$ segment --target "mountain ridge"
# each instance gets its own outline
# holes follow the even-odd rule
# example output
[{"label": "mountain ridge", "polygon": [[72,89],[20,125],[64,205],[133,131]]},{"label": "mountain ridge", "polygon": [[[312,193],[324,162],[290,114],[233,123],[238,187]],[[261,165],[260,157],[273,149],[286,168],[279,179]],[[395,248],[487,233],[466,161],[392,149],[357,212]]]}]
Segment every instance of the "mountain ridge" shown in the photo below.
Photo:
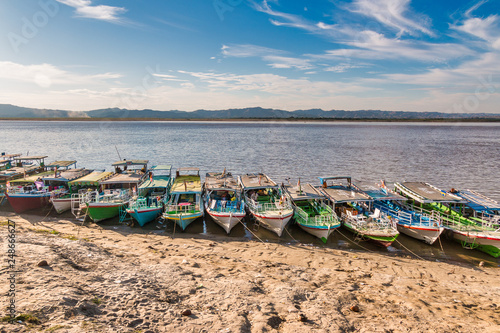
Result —
[{"label": "mountain ridge", "polygon": [[500,119],[500,114],[480,113],[449,113],[430,111],[419,112],[413,111],[355,110],[356,111],[312,109],[288,111],[261,107],[237,108],[218,110],[209,110],[201,109],[193,111],[182,111],[178,110],[162,111],[149,109],[137,110],[114,108],[97,109],[86,111],[72,111],[53,109],[43,109],[22,107],[9,104],[0,104],[0,118],[20,118],[39,119],[62,118],[75,118],[90,119],[94,118],[139,119],[256,119],[293,119],[297,118],[318,119],[400,119],[404,120],[445,119]]}]

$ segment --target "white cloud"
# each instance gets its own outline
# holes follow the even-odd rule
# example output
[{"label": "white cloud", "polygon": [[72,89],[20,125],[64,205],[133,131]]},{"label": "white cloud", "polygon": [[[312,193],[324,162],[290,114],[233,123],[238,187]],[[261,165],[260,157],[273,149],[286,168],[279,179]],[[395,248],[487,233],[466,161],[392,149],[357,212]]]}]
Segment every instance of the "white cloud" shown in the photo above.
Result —
[{"label": "white cloud", "polygon": [[409,6],[410,0],[355,0],[352,5],[351,11],[373,18],[385,25],[394,29],[398,30],[398,36],[401,36],[405,34],[414,35],[418,32],[431,36],[435,34],[429,29],[430,19],[423,15],[411,12]]},{"label": "white cloud", "polygon": [[88,0],[55,0],[68,6],[75,8],[77,16],[82,17],[113,22],[119,22],[121,19],[119,15],[127,11],[122,7],[115,7],[111,6],[103,5],[92,6],[92,1]]},{"label": "white cloud", "polygon": [[25,65],[8,61],[0,61],[0,79],[10,80],[24,82],[33,83],[43,88],[48,88],[54,85],[96,84],[101,83],[105,80],[121,78],[121,75],[116,73],[104,73],[92,75],[83,75],[66,71],[50,64],[41,64]]}]

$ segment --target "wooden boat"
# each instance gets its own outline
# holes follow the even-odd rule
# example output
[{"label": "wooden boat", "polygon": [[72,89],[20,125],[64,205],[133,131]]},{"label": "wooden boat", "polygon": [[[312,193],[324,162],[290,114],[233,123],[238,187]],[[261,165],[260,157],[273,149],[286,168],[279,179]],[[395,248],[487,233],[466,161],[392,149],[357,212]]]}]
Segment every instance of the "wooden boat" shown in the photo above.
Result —
[{"label": "wooden boat", "polygon": [[50,199],[64,195],[69,191],[68,184],[69,181],[83,176],[89,173],[91,170],[72,168],[70,167],[76,167],[76,161],[57,161],[45,166],[48,169],[52,169],[52,171],[47,171],[22,178],[10,181],[10,184],[7,195],[11,205],[18,214],[28,210],[40,208],[50,205]]},{"label": "wooden boat", "polygon": [[241,192],[241,188],[234,177],[224,169],[222,173],[211,172],[206,174],[204,189],[204,199],[206,212],[211,216],[213,220],[225,230],[229,234],[232,228],[246,216],[245,205],[242,199]]},{"label": "wooden boat", "polygon": [[261,173],[256,174],[247,174],[239,177],[239,182],[243,189],[244,193],[244,201],[250,212],[263,227],[272,231],[281,236],[284,229],[293,215],[293,207],[289,199],[285,194],[283,189],[267,176]]},{"label": "wooden boat", "polygon": [[457,190],[453,189],[449,192],[466,200],[465,206],[463,208],[463,214],[467,216],[468,218],[488,227],[495,228],[500,228],[500,203],[477,192],[469,189],[463,190]]},{"label": "wooden boat", "polygon": [[467,202],[465,199],[452,193],[449,193],[427,183],[419,182],[404,182],[395,184],[396,191],[406,196],[411,199],[413,207],[418,207],[431,213],[440,218],[445,228],[450,231],[454,239],[460,242],[464,248],[480,250],[494,257],[500,257],[500,230],[466,217],[461,213],[462,209]]},{"label": "wooden boat", "polygon": [[386,188],[384,181],[380,186],[374,183],[360,182],[356,182],[355,186],[359,189],[367,194],[374,199],[372,205],[374,209],[378,209],[381,213],[386,215],[393,220],[397,227],[398,231],[411,237],[422,241],[428,244],[433,244],[440,236],[443,232],[444,228],[440,219],[434,215],[421,211],[417,211],[409,205],[404,203],[409,199]]},{"label": "wooden boat", "polygon": [[7,159],[3,161],[2,168],[4,170],[0,170],[0,184],[5,184],[13,180],[26,177],[33,174],[38,173],[45,171],[45,166],[44,161],[47,156],[25,156],[27,157],[18,156],[21,154],[11,154]]},{"label": "wooden boat", "polygon": [[327,203],[327,197],[315,187],[310,184],[301,185],[299,179],[297,186],[287,186],[285,188],[294,206],[294,219],[300,228],[309,233],[317,237],[326,243],[329,236],[336,229],[341,226],[340,220],[334,210]]},{"label": "wooden boat", "polygon": [[170,192],[170,197],[164,211],[163,216],[166,219],[174,222],[181,227],[184,231],[190,223],[203,216],[204,211],[202,201],[202,191],[201,180],[198,168],[179,168],[176,172],[176,176]]},{"label": "wooden boat", "polygon": [[340,176],[342,177],[320,177],[320,181],[322,185],[321,190],[332,202],[335,210],[341,219],[342,225],[352,232],[361,240],[369,240],[380,246],[387,247],[391,245],[396,239],[399,234],[395,226],[386,215],[382,214],[379,210],[371,211],[369,204],[373,199],[367,194],[361,191],[352,185],[351,177]]},{"label": "wooden boat", "polygon": [[139,187],[138,196],[131,199],[126,210],[127,212],[141,227],[157,218],[162,212],[164,208],[164,201],[168,201],[170,190],[172,184],[171,171],[171,165],[158,165],[152,167],[149,172],[149,176]]},{"label": "wooden boat", "polygon": [[137,189],[145,179],[146,175],[148,160],[123,160],[112,164],[115,168],[115,174],[109,178],[100,182],[100,192],[96,191],[82,195],[86,200],[87,209],[86,213],[94,222],[98,222],[123,214],[119,219],[123,220],[126,214],[126,208],[134,191],[137,193]]}]

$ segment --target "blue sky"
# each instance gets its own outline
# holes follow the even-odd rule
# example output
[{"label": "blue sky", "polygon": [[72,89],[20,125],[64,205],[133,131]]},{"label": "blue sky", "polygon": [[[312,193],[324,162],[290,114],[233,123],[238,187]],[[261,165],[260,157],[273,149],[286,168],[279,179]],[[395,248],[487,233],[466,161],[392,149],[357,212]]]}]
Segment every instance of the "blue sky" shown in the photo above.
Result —
[{"label": "blue sky", "polygon": [[351,110],[368,109],[455,112],[481,112],[500,113],[500,6],[498,1],[413,1],[407,0],[295,1],[195,0],[176,1],[170,0],[1,0],[0,5],[0,102],[30,107],[76,110],[116,107],[133,109],[182,110],[239,108],[257,106],[289,110],[314,108]]}]

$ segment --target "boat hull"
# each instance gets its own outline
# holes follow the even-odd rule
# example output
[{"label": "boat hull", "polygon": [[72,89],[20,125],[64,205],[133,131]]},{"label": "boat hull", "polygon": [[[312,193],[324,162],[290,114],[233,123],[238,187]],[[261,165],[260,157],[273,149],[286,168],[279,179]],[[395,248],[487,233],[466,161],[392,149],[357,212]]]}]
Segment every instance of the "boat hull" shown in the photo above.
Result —
[{"label": "boat hull", "polygon": [[160,215],[163,209],[163,207],[156,207],[156,208],[134,209],[127,209],[127,213],[135,220],[136,220],[141,227],[145,225],[145,224],[154,220]]},{"label": "boat hull", "polygon": [[71,209],[71,204],[72,200],[71,197],[65,197],[63,198],[51,198],[50,200],[56,212],[60,214]]},{"label": "boat hull", "polygon": [[350,224],[348,223],[343,223],[344,226],[356,235],[373,243],[380,246],[385,247],[389,247],[396,239],[399,234],[395,229],[394,232],[382,232],[375,230],[359,230]]},{"label": "boat hull", "polygon": [[479,250],[488,254],[496,258],[500,257],[500,235],[490,235],[486,233],[481,232],[469,231],[461,231],[452,229],[454,239],[462,243],[462,246],[465,247]]},{"label": "boat hull", "polygon": [[87,214],[94,222],[98,222],[118,216],[120,211],[124,207],[129,203],[127,202],[121,202],[117,203],[87,203]]},{"label": "boat hull", "polygon": [[49,205],[50,193],[34,194],[12,194],[6,193],[7,198],[10,204],[16,213],[21,213],[27,211],[44,207]]},{"label": "boat hull", "polygon": [[227,213],[215,212],[209,209],[207,209],[207,213],[211,216],[213,220],[225,230],[227,234],[229,234],[232,228],[242,220],[246,214],[244,213],[231,213],[233,214]]},{"label": "boat hull", "polygon": [[403,224],[397,224],[397,229],[399,232],[411,237],[422,241],[428,244],[432,245],[439,237],[442,233],[444,229],[443,227],[414,226]]},{"label": "boat hull", "polygon": [[326,244],[327,240],[334,230],[338,228],[341,225],[327,226],[313,226],[297,222],[300,228],[312,235],[320,239]]},{"label": "boat hull", "polygon": [[252,214],[256,219],[259,223],[261,225],[265,228],[274,232],[275,232],[280,238],[282,234],[285,227],[293,215],[293,209],[285,210],[279,212],[258,212],[258,213],[251,211]]},{"label": "boat hull", "polygon": [[203,216],[203,212],[195,212],[197,213],[181,214],[172,214],[164,213],[163,216],[166,219],[174,222],[184,231],[188,226],[190,224],[197,219]]}]

